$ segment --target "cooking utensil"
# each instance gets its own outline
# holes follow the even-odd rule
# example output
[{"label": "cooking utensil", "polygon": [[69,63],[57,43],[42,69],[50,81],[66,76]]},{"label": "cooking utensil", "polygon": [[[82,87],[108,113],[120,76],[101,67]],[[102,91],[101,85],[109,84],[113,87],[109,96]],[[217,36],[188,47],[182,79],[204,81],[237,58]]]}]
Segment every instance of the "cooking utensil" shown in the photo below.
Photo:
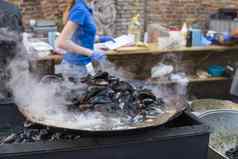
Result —
[{"label": "cooking utensil", "polygon": [[[185,102],[176,98],[173,103],[167,102],[167,105],[162,99],[158,98],[150,91],[137,89],[125,81],[121,81],[117,78],[113,76],[109,76],[108,72],[100,72],[94,77],[87,77],[80,83],[74,82],[70,84],[68,83],[59,83],[60,86],[46,96],[38,97],[33,98],[30,103],[26,103],[19,106],[19,109],[26,118],[31,122],[47,126],[66,129],[96,132],[114,131],[122,131],[140,129],[151,127],[159,126],[167,122],[178,115],[186,108],[184,103],[181,108],[179,105]],[[44,78],[45,84],[51,84],[50,80],[54,83],[58,81],[58,77],[52,78],[50,76],[49,81]],[[79,89],[71,89],[73,83],[75,87],[82,85],[87,85],[87,87],[83,87]],[[106,87],[100,92],[95,92],[95,90],[99,89],[99,86]],[[108,101],[105,102],[104,98],[108,98]],[[46,93],[50,90],[47,89],[45,93]],[[125,96],[130,98],[124,98]],[[132,101],[135,104],[131,104]]]},{"label": "cooking utensil", "polygon": [[210,147],[219,154],[221,154],[225,159],[225,152],[230,149],[236,147],[236,146],[238,142],[238,111],[234,110],[215,110],[213,111],[209,111],[200,115],[199,118],[208,125],[209,125],[212,131],[213,131],[211,135],[210,142]]},{"label": "cooking utensil", "polygon": [[[90,127],[81,127],[76,123],[72,125],[73,124],[70,124],[66,121],[58,121],[52,120],[50,116],[47,116],[47,114],[39,113],[33,113],[29,107],[18,107],[19,111],[26,117],[26,119],[34,123],[58,129],[63,129],[71,131],[76,131],[92,133],[116,132],[126,132],[130,130],[136,130],[148,128],[152,128],[160,126],[177,117],[184,111],[184,109],[178,110],[174,108],[168,107],[165,111],[164,109],[164,113],[160,114],[157,118],[153,118],[146,121],[142,123],[133,123],[129,125],[122,125],[115,129],[107,128],[96,128],[98,126],[94,124],[95,128]],[[70,117],[66,120],[71,121],[69,120],[74,120],[74,116],[67,116]]]}]

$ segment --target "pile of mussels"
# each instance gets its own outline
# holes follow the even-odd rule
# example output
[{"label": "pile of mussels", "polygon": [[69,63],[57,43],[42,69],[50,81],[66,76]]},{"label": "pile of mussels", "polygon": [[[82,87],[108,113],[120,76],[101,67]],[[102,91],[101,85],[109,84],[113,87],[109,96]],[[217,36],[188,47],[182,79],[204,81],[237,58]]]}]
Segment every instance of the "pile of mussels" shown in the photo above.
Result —
[{"label": "pile of mussels", "polygon": [[231,159],[238,159],[238,146],[236,146],[236,147],[231,149],[226,152],[226,156]]},{"label": "pile of mussels", "polygon": [[74,110],[72,111],[79,110],[80,112],[89,111],[95,111],[107,114],[111,114],[123,116],[128,117],[128,119],[133,120],[139,116],[143,123],[143,121],[149,118],[153,118],[158,117],[158,115],[162,113],[162,111],[165,106],[165,102],[161,98],[157,98],[152,92],[151,90],[145,89],[143,87],[137,88],[128,82],[122,81],[118,78],[110,75],[106,72],[99,72],[94,76],[89,76],[82,78],[80,82],[86,85],[84,92],[79,95],[77,90],[72,89],[68,91],[66,99],[70,104],[67,105],[69,110]]},{"label": "pile of mussels", "polygon": [[59,141],[63,140],[78,141],[80,140],[80,135],[67,132],[58,132],[54,130],[52,130],[48,127],[40,127],[33,124],[29,122],[25,122],[24,124],[24,128],[22,128],[14,133],[13,133],[8,136],[0,138],[0,144],[16,144],[33,143],[43,141]]},{"label": "pile of mussels", "polygon": [[[151,90],[145,89],[142,86],[138,88],[133,86],[130,82],[122,81],[118,78],[110,75],[106,72],[99,72],[94,76],[88,76],[81,79],[80,84],[85,83],[86,87],[82,93],[82,88],[78,89],[79,88],[70,88],[62,86],[57,95],[58,96],[66,96],[67,103],[67,109],[70,111],[74,111],[85,112],[90,111],[94,112],[96,111],[106,115],[105,116],[111,115],[119,117],[118,116],[127,118],[129,122],[143,122],[147,119],[156,118],[162,113],[165,107],[165,102],[161,98],[157,98],[152,92]],[[80,140],[80,136],[76,134],[66,133],[51,131],[50,128],[38,128],[31,125],[32,124],[27,122],[24,124],[24,128],[17,133],[14,133],[7,137],[3,138],[0,143],[2,144],[21,143],[25,143],[43,141],[72,140]],[[49,79],[45,78],[43,82],[59,82],[56,77],[49,76]],[[71,77],[70,82],[78,83],[79,82]]]}]

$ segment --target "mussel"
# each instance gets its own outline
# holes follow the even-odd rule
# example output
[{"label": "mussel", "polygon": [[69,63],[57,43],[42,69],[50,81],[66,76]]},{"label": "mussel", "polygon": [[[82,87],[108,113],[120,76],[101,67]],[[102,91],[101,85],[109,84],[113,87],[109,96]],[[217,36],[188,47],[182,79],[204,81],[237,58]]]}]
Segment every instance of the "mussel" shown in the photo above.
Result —
[{"label": "mussel", "polygon": [[154,95],[152,91],[148,89],[143,89],[142,87],[138,88],[135,87],[130,83],[126,81],[122,81],[118,78],[110,75],[106,72],[99,72],[94,76],[89,75],[80,80],[81,84],[87,84],[82,94],[82,90],[73,89],[73,88],[69,89],[65,89],[62,91],[66,92],[66,100],[69,104],[68,106],[69,110],[74,111],[95,111],[103,113],[112,114],[122,114],[129,117],[128,119],[139,121],[146,118],[146,116],[150,117],[155,116],[162,112],[159,110],[162,109],[165,104],[163,99],[158,98]]}]

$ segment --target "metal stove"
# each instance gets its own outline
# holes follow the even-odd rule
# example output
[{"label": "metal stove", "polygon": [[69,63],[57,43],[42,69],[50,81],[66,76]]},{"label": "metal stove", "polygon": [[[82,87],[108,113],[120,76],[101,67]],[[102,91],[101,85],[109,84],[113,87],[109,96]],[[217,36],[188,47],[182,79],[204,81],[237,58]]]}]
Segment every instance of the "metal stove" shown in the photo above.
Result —
[{"label": "metal stove", "polygon": [[[195,117],[189,113],[183,113],[183,114],[162,126],[151,129],[146,129],[139,131],[131,131],[120,133],[110,134],[112,133],[96,134],[81,134],[81,140],[76,142],[76,141],[39,142],[38,143],[18,144],[0,145],[0,159],[55,159],[53,158],[62,159],[117,159],[159,159],[157,158],[166,159],[172,159],[176,158],[183,159],[206,159],[208,150],[209,131],[208,127],[204,125]],[[16,128],[21,127],[23,119],[21,115],[18,113],[16,105],[12,104],[0,105],[0,128]]]}]

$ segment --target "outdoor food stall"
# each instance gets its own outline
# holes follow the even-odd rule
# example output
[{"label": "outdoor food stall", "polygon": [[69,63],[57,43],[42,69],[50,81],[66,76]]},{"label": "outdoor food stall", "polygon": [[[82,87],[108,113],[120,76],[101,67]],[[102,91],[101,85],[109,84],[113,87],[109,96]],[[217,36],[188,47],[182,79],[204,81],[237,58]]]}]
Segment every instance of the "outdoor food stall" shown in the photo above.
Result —
[{"label": "outdoor food stall", "polygon": [[[126,1],[109,0],[91,1],[83,0],[64,2],[54,2],[53,8],[45,1],[33,2],[20,1],[19,5],[23,14],[24,32],[15,32],[4,24],[14,26],[5,22],[7,18],[1,15],[8,12],[0,7],[0,62],[2,66],[0,70],[0,158],[5,159],[95,159],[129,159],[133,158],[166,159],[180,158],[185,159],[237,159],[238,147],[238,124],[237,120],[238,114],[238,70],[238,10],[233,7],[220,6],[211,12],[208,4],[201,4],[190,10],[204,16],[195,19],[188,16],[191,3],[178,13],[169,0],[165,3],[152,1],[124,0]],[[170,4],[166,15],[174,10],[175,14],[168,16],[160,16],[165,13],[160,6]],[[26,15],[30,5],[38,11],[41,15]],[[61,16],[63,12],[56,6],[67,8],[63,15],[63,22]],[[93,24],[92,12],[95,12],[95,21],[98,31]],[[15,7],[7,1],[2,3]],[[170,18],[169,23],[165,23],[166,18]],[[183,13],[185,18],[176,15]],[[85,13],[77,12],[83,8]],[[155,14],[152,10],[161,10]],[[49,9],[54,16],[49,16]],[[181,4],[176,4],[179,9]]]}]

